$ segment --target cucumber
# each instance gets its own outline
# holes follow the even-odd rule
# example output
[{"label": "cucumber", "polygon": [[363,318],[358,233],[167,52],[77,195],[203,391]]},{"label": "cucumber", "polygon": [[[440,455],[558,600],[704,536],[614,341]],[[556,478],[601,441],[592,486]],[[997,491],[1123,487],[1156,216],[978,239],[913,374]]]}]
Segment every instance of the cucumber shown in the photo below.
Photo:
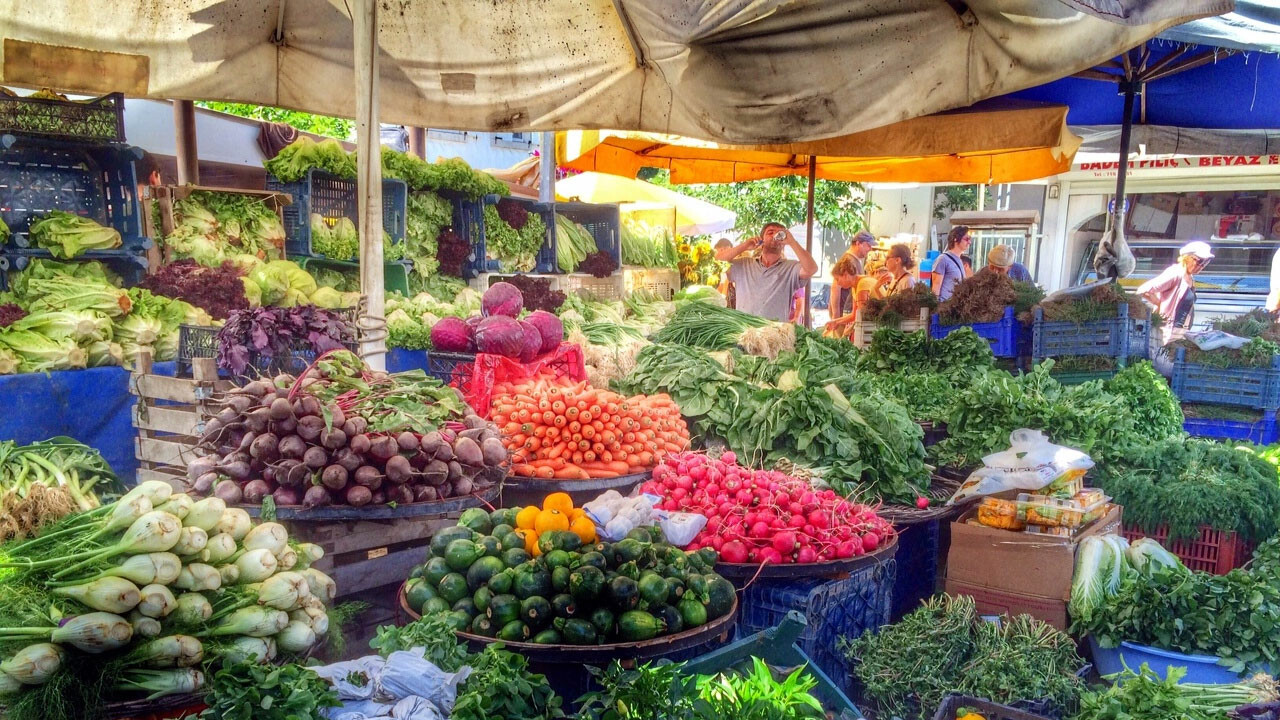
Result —
[{"label": "cucumber", "polygon": [[514,620],[504,625],[497,635],[498,639],[507,641],[522,642],[529,640],[531,636],[530,628],[519,620]]},{"label": "cucumber", "polygon": [[560,633],[565,644],[576,645],[588,645],[595,644],[597,640],[597,631],[593,624],[585,620],[575,619],[557,618],[554,623],[555,627]]},{"label": "cucumber", "polygon": [[622,614],[618,620],[618,636],[625,641],[632,642],[649,640],[666,631],[665,623],[647,612],[636,610],[630,610]]}]

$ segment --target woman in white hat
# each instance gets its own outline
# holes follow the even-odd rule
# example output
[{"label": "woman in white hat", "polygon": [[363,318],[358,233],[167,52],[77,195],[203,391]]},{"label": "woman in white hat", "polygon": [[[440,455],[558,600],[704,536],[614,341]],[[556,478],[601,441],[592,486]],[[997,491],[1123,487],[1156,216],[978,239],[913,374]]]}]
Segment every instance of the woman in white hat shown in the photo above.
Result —
[{"label": "woman in white hat", "polygon": [[1178,262],[1168,268],[1158,276],[1142,284],[1138,289],[1138,294],[1155,306],[1165,322],[1166,343],[1174,332],[1187,330],[1192,326],[1194,319],[1194,307],[1196,296],[1194,276],[1203,270],[1214,256],[1208,243],[1201,241],[1192,241],[1180,249]]}]

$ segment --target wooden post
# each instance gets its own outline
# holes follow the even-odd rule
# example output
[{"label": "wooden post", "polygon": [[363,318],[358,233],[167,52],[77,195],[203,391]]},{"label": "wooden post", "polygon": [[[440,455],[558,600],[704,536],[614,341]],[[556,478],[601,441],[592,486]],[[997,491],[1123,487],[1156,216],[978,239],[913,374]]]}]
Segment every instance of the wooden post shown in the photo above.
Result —
[{"label": "wooden post", "polygon": [[[357,182],[359,221],[361,291],[367,298],[366,316],[370,319],[368,325],[381,324],[384,320],[384,269],[382,239],[383,228],[382,217],[380,132],[378,119],[379,81],[378,58],[378,0],[355,0],[352,4],[353,14],[357,144],[358,161]],[[385,333],[376,333],[372,340],[362,343],[361,353],[373,369],[385,369]]]},{"label": "wooden post", "polygon": [[544,202],[555,202],[556,162],[555,143],[555,132],[543,132],[541,136],[539,192],[539,201]]},{"label": "wooden post", "polygon": [[176,148],[176,157],[178,185],[199,184],[198,155],[194,106],[192,100],[174,100],[173,107]]},{"label": "wooden post", "polygon": [[[806,250],[812,255],[815,214],[816,156],[810,155],[808,162],[808,181],[806,211]],[[810,299],[811,285],[811,279],[805,281],[803,322],[806,329],[811,327]]]},{"label": "wooden post", "polygon": [[425,160],[426,144],[426,129],[421,127],[408,127],[408,153]]}]

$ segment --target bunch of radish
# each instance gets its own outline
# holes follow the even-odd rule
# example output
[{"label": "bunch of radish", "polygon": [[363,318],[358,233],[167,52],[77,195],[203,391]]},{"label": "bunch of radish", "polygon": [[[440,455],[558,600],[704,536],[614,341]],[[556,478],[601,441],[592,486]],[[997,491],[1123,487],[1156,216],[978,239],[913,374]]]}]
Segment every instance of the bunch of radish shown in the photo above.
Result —
[{"label": "bunch of radish", "polygon": [[188,462],[187,473],[193,495],[215,495],[230,504],[258,504],[270,493],[277,505],[313,507],[332,504],[362,506],[371,504],[429,502],[483,491],[501,477],[509,456],[494,425],[468,410],[456,421],[446,421],[432,432],[374,432],[367,418],[344,411],[339,402],[324,403],[313,394],[295,389],[296,377],[284,375],[252,382],[227,394],[223,408],[206,423],[197,448],[208,454]]},{"label": "bunch of radish", "polygon": [[699,453],[686,452],[670,455],[654,469],[652,479],[641,486],[640,491],[664,498],[658,507],[663,510],[701,513],[709,522],[685,550],[713,547],[725,563],[814,563],[849,559],[875,550],[889,541],[894,532],[892,525],[876,514],[873,508],[844,499],[832,491],[815,489],[806,481],[775,470],[756,470],[738,464],[734,452],[726,452],[715,458]]}]

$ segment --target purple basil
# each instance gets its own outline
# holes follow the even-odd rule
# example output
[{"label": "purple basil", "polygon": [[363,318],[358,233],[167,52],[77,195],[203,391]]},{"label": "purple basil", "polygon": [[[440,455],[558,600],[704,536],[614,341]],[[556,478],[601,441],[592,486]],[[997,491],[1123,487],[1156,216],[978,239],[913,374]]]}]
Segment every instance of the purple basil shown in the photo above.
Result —
[{"label": "purple basil", "polygon": [[300,351],[308,351],[317,355],[332,350],[342,348],[356,339],[355,328],[340,314],[310,305],[287,308],[272,307],[233,311],[218,333],[218,367],[242,376],[250,366],[260,367],[273,361],[286,359]]}]

